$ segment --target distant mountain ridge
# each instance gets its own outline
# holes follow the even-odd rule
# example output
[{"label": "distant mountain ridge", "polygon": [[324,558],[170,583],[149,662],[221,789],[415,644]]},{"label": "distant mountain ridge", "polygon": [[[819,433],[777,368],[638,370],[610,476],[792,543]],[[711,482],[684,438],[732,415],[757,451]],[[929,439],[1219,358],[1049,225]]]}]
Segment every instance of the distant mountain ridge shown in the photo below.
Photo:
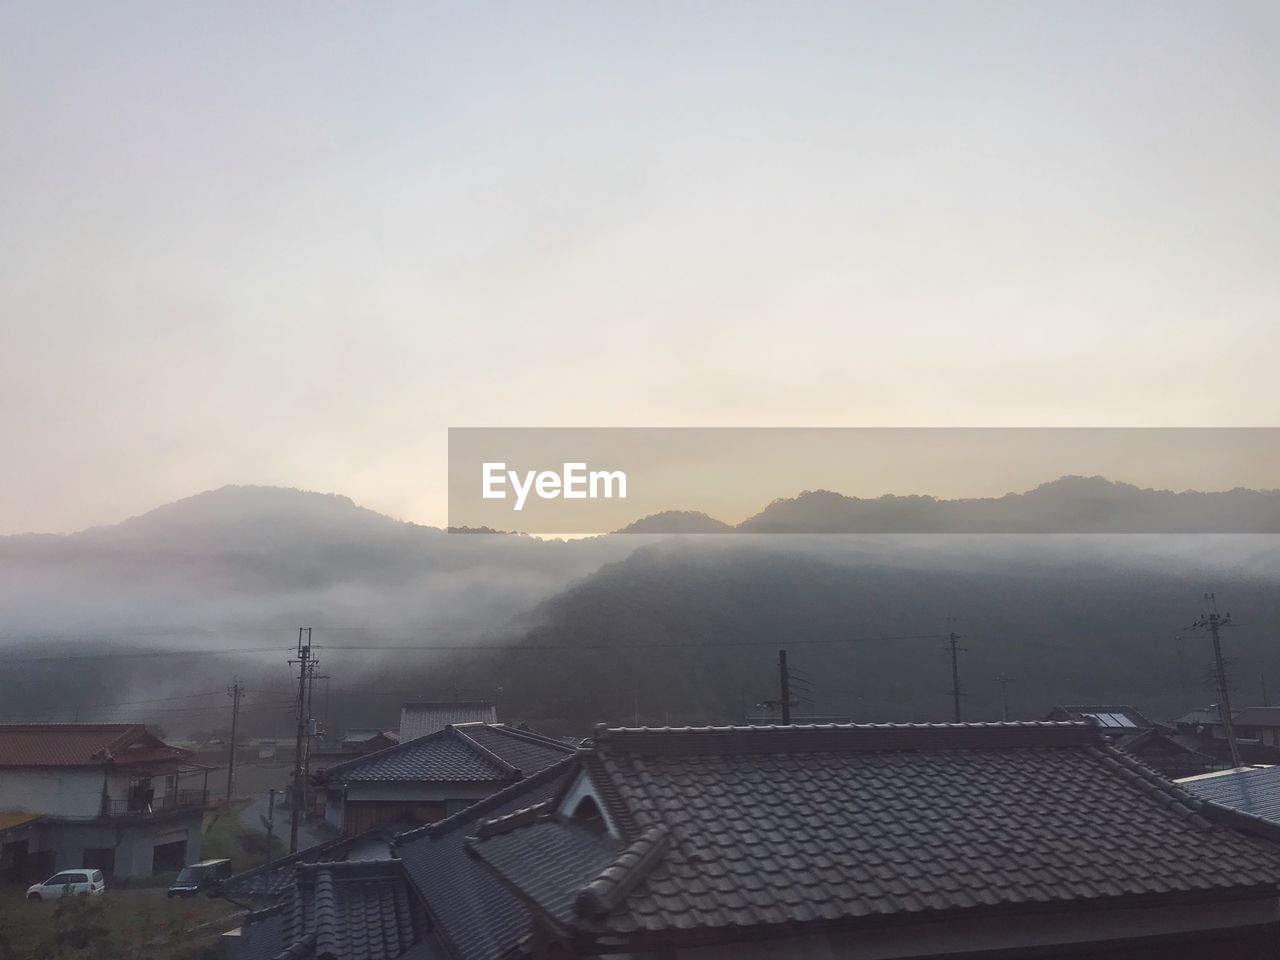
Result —
[{"label": "distant mountain ridge", "polygon": [[793,534],[874,533],[946,534],[952,533],[1280,533],[1280,490],[1254,490],[1242,488],[1216,492],[1153,490],[1100,477],[1064,476],[1023,493],[1008,493],[1001,497],[941,499],[930,496],[886,495],[872,499],[853,497],[827,490],[805,491],[795,497],[775,500],[758,513],[734,526],[690,511],[668,511],[639,520],[618,532],[671,533],[789,533]]}]

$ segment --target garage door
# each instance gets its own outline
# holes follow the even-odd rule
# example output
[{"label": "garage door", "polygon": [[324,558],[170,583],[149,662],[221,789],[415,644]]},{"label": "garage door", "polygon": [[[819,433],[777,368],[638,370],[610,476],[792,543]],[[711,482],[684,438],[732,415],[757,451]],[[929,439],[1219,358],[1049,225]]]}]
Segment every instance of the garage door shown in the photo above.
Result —
[{"label": "garage door", "polygon": [[186,849],[186,839],[156,845],[153,850],[152,874],[175,872],[180,870],[184,865]]}]

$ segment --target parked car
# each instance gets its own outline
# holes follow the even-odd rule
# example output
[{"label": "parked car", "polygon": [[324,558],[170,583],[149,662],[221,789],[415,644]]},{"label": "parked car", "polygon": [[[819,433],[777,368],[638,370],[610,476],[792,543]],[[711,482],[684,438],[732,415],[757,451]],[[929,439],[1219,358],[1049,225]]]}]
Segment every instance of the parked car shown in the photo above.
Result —
[{"label": "parked car", "polygon": [[59,872],[44,882],[34,884],[27,889],[26,896],[28,900],[36,901],[59,898],[69,894],[102,895],[105,891],[105,881],[101,870],[74,869]]},{"label": "parked car", "polygon": [[232,875],[232,865],[230,859],[214,859],[200,862],[184,867],[168,890],[168,897],[188,897],[197,895],[200,891],[209,889],[215,881],[225,880]]}]

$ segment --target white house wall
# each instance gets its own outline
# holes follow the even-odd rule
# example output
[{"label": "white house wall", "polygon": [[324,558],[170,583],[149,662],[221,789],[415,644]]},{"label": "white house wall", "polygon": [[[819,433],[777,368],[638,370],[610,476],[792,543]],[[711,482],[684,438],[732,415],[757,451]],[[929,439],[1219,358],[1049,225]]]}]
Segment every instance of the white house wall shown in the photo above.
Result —
[{"label": "white house wall", "polygon": [[102,770],[93,768],[21,769],[6,768],[0,771],[0,810],[17,811],[72,817],[96,817],[100,811],[104,776]]}]

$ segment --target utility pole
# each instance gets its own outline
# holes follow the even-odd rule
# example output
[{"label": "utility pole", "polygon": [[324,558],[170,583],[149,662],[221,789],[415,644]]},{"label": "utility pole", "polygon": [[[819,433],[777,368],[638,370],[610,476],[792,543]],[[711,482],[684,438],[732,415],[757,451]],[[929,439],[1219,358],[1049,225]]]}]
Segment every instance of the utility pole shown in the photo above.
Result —
[{"label": "utility pole", "polygon": [[1001,674],[995,678],[996,682],[1000,684],[1002,701],[1002,721],[1008,722],[1010,718],[1009,712],[1008,689],[1008,684],[1015,682],[1015,678],[1008,675]]},{"label": "utility pole", "polygon": [[316,671],[319,662],[313,659],[308,663],[306,722],[306,744],[304,752],[303,769],[303,793],[304,809],[307,805],[310,782],[310,754],[314,737],[319,736],[319,727],[313,711],[314,691],[314,680],[319,679],[326,680],[331,679],[326,675],[317,676]]},{"label": "utility pole", "polygon": [[266,866],[270,866],[273,852],[274,812],[275,797],[277,792],[275,787],[269,788],[269,802],[267,815],[261,818],[266,830],[267,840]]},{"label": "utility pole", "polygon": [[[948,634],[948,639],[951,661],[954,722],[958,723],[962,722],[961,705],[962,690],[960,685],[959,664],[958,656],[960,652],[968,652],[963,648],[958,647],[958,640],[962,638],[952,629]],[[954,622],[955,618],[947,617],[948,622]]]},{"label": "utility pole", "polygon": [[306,731],[307,684],[310,673],[311,653],[311,628],[299,628],[297,659],[289,662],[299,664],[299,682],[297,700],[297,719],[294,773],[290,825],[290,853],[297,852],[300,815],[304,802],[304,743]]},{"label": "utility pole", "polygon": [[230,691],[232,698],[232,711],[230,744],[226,796],[226,802],[229,808],[233,796],[237,741],[238,719],[240,700],[243,688],[238,678],[236,678]]},{"label": "utility pole", "polygon": [[780,649],[779,654],[780,702],[782,725],[790,725],[791,717],[790,678],[787,661],[787,653],[785,649]]},{"label": "utility pole", "polygon": [[1233,767],[1237,768],[1243,765],[1233,726],[1228,685],[1220,638],[1220,628],[1234,625],[1228,612],[1225,617],[1220,617],[1216,609],[1216,599],[1213,593],[1206,593],[1203,598],[1208,601],[1213,609],[1209,614],[1203,615],[1191,625],[1195,628],[1202,629],[1208,627],[1211,636],[1215,660],[1216,674],[1219,696],[1219,709],[1229,749]]}]

